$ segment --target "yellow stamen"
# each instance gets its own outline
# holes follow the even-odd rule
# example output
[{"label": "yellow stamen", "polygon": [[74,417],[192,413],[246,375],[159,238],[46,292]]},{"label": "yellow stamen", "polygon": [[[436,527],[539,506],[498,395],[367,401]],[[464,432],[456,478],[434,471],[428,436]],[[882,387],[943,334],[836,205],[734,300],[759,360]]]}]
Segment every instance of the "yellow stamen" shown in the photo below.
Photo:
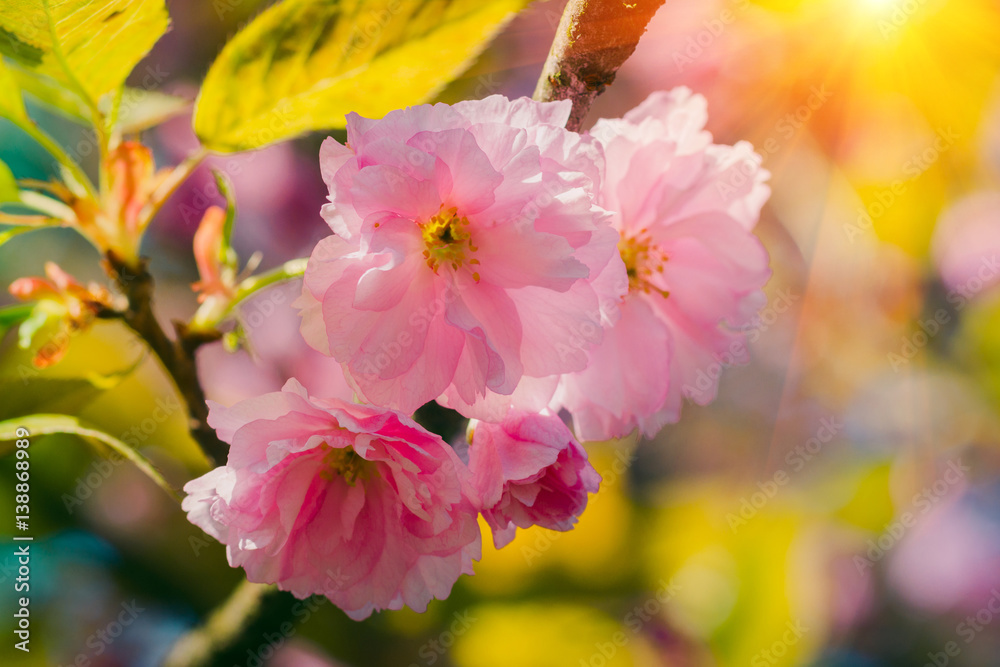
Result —
[{"label": "yellow stamen", "polygon": [[332,481],[336,475],[343,478],[350,486],[354,485],[359,478],[363,479],[367,477],[371,471],[372,465],[356,453],[350,446],[335,448],[326,443],[322,443],[319,448],[325,452],[322,460],[323,468],[320,473],[321,478],[328,481]]},{"label": "yellow stamen", "polygon": [[653,245],[646,229],[641,229],[638,234],[631,236],[622,236],[618,245],[621,256],[627,271],[630,291],[640,291],[647,294],[655,293],[665,298],[669,297],[669,292],[654,285],[651,279],[654,273],[662,273],[665,265],[669,258],[663,251]]},{"label": "yellow stamen", "polygon": [[[428,266],[436,273],[441,265],[451,265],[452,269],[458,270],[466,263],[479,265],[479,260],[474,258],[467,259],[467,253],[473,253],[478,249],[472,242],[468,227],[470,223],[468,219],[457,214],[457,209],[453,207],[448,209],[443,209],[424,223],[419,223],[425,248],[422,254]],[[473,275],[474,280],[479,281],[478,272]]]}]

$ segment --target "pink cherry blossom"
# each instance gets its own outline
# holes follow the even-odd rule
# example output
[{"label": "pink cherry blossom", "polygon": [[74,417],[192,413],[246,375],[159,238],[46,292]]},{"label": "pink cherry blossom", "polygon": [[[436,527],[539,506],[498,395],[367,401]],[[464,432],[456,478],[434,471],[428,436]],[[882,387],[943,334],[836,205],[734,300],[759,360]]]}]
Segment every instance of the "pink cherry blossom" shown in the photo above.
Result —
[{"label": "pink cherry blossom", "polygon": [[968,300],[991,298],[994,288],[1000,284],[1000,201],[1000,192],[982,191],[958,200],[943,213],[935,228],[932,246],[933,255],[942,279],[949,292],[949,303],[960,303],[964,305]]},{"label": "pink cherry blossom", "polygon": [[585,451],[565,424],[557,416],[511,412],[502,423],[473,422],[469,459],[475,487],[482,504],[482,515],[493,531],[494,545],[500,549],[514,539],[517,527],[524,528],[537,525],[554,530],[569,531],[587,506],[588,493],[597,493],[601,478],[589,462]]},{"label": "pink cherry blossom", "polygon": [[[335,234],[319,242],[310,259],[301,300],[303,335],[312,346],[342,362],[361,395],[373,403],[410,411],[448,391],[450,405],[467,416],[480,415],[479,405],[491,395],[511,396],[522,377],[542,378],[586,367],[586,349],[602,340],[602,328],[592,326],[592,315],[604,300],[616,300],[625,294],[624,267],[616,251],[617,235],[604,211],[594,204],[594,185],[600,174],[601,152],[593,140],[562,129],[570,111],[570,102],[544,103],[493,96],[483,100],[413,107],[390,113],[381,121],[348,115],[346,147],[329,138],[321,150],[320,163],[331,197],[322,214]],[[603,271],[624,277],[618,292],[599,292],[592,279]]]},{"label": "pink cherry blossom", "polygon": [[722,365],[746,362],[745,334],[741,331],[765,302],[761,288],[769,277],[768,254],[752,232],[770,189],[763,183],[768,175],[749,144],[717,145],[703,128],[707,118],[705,100],[684,88],[655,93],[621,119],[598,121],[591,133],[605,148],[606,170],[598,203],[614,213],[613,225],[621,232],[619,247],[627,269],[628,293],[613,329],[605,333],[605,344],[589,352],[590,362],[586,370],[563,376],[552,406],[570,410],[577,433],[582,439],[599,440],[626,435],[638,427],[647,437],[679,418],[683,396],[703,405],[714,399]]},{"label": "pink cherry blossom", "polygon": [[375,610],[408,607],[422,612],[431,598],[446,598],[459,575],[472,572],[472,560],[480,557],[480,537],[469,472],[449,446],[402,414],[383,409],[309,396],[298,382],[290,379],[281,391],[249,399],[228,408],[211,403],[210,423],[231,447],[228,463],[187,484],[183,507],[190,521],[226,545],[230,565],[244,568],[250,581],[275,584],[301,598],[322,593],[354,619],[366,618]]}]

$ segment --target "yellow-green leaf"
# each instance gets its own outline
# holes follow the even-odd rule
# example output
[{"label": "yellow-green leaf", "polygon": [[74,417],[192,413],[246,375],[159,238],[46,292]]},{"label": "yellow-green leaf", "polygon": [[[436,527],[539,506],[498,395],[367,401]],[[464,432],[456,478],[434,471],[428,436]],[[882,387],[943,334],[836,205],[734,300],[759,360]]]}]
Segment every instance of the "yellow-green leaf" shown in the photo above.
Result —
[{"label": "yellow-green leaf", "polygon": [[125,88],[119,112],[118,127],[125,135],[139,132],[155,126],[190,109],[192,102],[185,98],[140,88]]},{"label": "yellow-green leaf", "polygon": [[0,204],[10,202],[17,202],[19,199],[19,189],[15,177],[9,168],[4,162],[0,161]]},{"label": "yellow-green leaf", "polygon": [[4,337],[10,328],[19,324],[29,317],[33,309],[32,305],[23,304],[23,305],[8,306],[0,309],[0,341]]},{"label": "yellow-green leaf", "polygon": [[[131,134],[147,129],[188,110],[192,104],[190,100],[150,89],[126,87],[123,92],[118,113],[118,127],[123,134]],[[14,63],[9,63],[8,68],[21,90],[29,99],[78,124],[87,125],[92,121],[90,109],[81,98],[56,80]],[[106,96],[103,101],[109,103],[98,105],[106,114],[111,99]]]},{"label": "yellow-green leaf", "polygon": [[122,84],[133,68],[167,29],[168,17],[163,0],[4,0],[0,5],[0,52],[36,71],[50,76],[94,101]]},{"label": "yellow-green leaf", "polygon": [[174,499],[180,501],[180,495],[164,478],[151,462],[127,444],[105,432],[72,416],[57,414],[33,414],[0,422],[0,443],[9,443],[28,438],[30,444],[33,437],[62,433],[76,435],[87,440],[96,440],[130,461]]},{"label": "yellow-green leaf", "polygon": [[227,152],[253,149],[312,130],[345,126],[344,114],[353,111],[368,117],[380,117],[393,109],[424,102],[465,69],[507,19],[531,0],[285,0],[262,13],[227,44],[207,74],[195,111],[194,128],[202,142],[210,149]]},{"label": "yellow-green leaf", "polygon": [[84,378],[65,378],[31,377],[21,380],[20,378],[0,378],[0,397],[4,398],[4,403],[0,408],[0,419],[11,419],[41,410],[54,413],[72,413],[81,409],[98,398],[104,390]]},{"label": "yellow-green leaf", "polygon": [[0,57],[0,117],[6,118],[20,125],[27,121],[27,115],[19,87],[13,73]]},{"label": "yellow-green leaf", "polygon": [[[21,225],[10,227],[0,233],[0,246],[2,246],[11,239],[20,235],[41,228],[34,226]],[[0,322],[0,336],[1,338],[5,330]]]},{"label": "yellow-green leaf", "polygon": [[45,106],[47,110],[54,112],[74,122],[85,125],[91,123],[91,113],[85,101],[76,93],[70,90],[63,84],[48,76],[39,73],[15,62],[8,62],[8,69],[21,90],[28,98]]}]

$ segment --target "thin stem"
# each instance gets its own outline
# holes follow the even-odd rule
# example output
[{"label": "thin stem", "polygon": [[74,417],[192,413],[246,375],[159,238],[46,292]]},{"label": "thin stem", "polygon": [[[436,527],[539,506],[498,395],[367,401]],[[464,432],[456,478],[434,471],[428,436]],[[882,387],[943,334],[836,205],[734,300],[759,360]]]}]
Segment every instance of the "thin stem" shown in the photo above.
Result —
[{"label": "thin stem", "polygon": [[280,266],[264,273],[246,278],[236,288],[232,298],[225,308],[220,309],[208,303],[198,310],[188,326],[188,332],[201,332],[214,329],[229,316],[237,305],[252,295],[261,290],[281,282],[301,277],[304,273],[309,258],[299,258],[285,262]]},{"label": "thin stem", "polygon": [[630,4],[619,0],[568,0],[552,46],[534,94],[534,99],[541,101],[572,100],[572,111],[566,128],[578,132],[593,101],[614,79],[619,68],[634,51],[649,22],[664,0],[634,0]]},{"label": "thin stem", "polygon": [[191,174],[210,153],[204,146],[200,146],[197,150],[170,171],[143,207],[138,218],[139,229],[144,229],[166,201]]},{"label": "thin stem", "polygon": [[19,194],[19,202],[25,206],[46,214],[50,217],[59,219],[67,223],[74,223],[78,220],[74,211],[63,203],[50,197],[35,192],[22,190]]},{"label": "thin stem", "polygon": [[151,462],[135,450],[116,438],[98,429],[90,428],[80,423],[75,417],[55,414],[35,414],[20,419],[18,423],[26,428],[34,435],[69,433],[100,441],[131,462],[177,502],[181,503],[181,496],[164,478]]},{"label": "thin stem", "polygon": [[263,598],[276,589],[272,586],[243,581],[233,592],[227,600],[212,613],[203,625],[189,632],[178,639],[162,664],[166,667],[199,667],[210,664],[214,656],[234,643],[243,631],[259,612]]},{"label": "thin stem", "polygon": [[148,270],[148,262],[144,257],[133,266],[111,252],[107,254],[105,265],[109,272],[128,299],[128,309],[121,315],[124,322],[145,340],[170,375],[187,404],[189,416],[189,427],[193,438],[198,442],[205,454],[217,464],[224,462],[228,454],[228,447],[221,441],[208,423],[208,409],[205,396],[198,377],[195,353],[200,345],[218,339],[221,335],[216,331],[189,332],[182,323],[175,323],[177,339],[171,340],[157,321],[152,306],[154,281]]},{"label": "thin stem", "polygon": [[[60,222],[61,220],[47,216],[10,214],[0,211],[0,224],[5,225],[11,225],[17,228],[32,228],[41,227]],[[6,230],[0,233],[0,245],[4,242],[12,235],[10,230]]]}]

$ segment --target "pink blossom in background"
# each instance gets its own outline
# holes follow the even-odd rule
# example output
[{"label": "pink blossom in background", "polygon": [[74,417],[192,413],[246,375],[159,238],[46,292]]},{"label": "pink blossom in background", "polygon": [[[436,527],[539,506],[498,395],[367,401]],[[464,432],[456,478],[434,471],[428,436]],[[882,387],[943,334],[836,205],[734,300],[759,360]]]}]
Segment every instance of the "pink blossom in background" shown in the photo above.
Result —
[{"label": "pink blossom in background", "polygon": [[935,228],[932,246],[933,255],[943,282],[950,291],[950,303],[965,302],[990,292],[1000,281],[1000,192],[980,192],[958,201],[943,213]]},{"label": "pink blossom in background", "polygon": [[222,344],[203,345],[197,352],[198,369],[208,398],[223,404],[230,404],[265,393],[277,391],[293,376],[311,394],[353,402],[354,392],[344,378],[342,369],[335,360],[316,351],[307,345],[299,332],[300,317],[291,304],[301,292],[301,281],[288,281],[268,288],[241,303],[238,309],[238,319],[245,336],[245,348],[232,352],[226,350]]},{"label": "pink blossom in background", "polygon": [[[901,597],[916,607],[939,613],[954,611],[974,614],[1000,585],[1000,528],[985,508],[996,501],[981,489],[969,489],[962,480],[932,507],[925,496],[916,507],[923,514],[919,521],[900,541],[889,554],[887,580]],[[944,481],[951,482],[957,473],[949,472]],[[961,471],[961,461],[953,469]]]},{"label": "pink blossom in background", "polygon": [[[244,259],[257,249],[264,250],[263,264],[267,266],[305,254],[325,228],[315,217],[315,208],[323,202],[323,185],[315,169],[315,163],[288,141],[253,151],[224,155],[209,155],[166,203],[150,231],[165,243],[187,245],[206,209],[212,204],[225,206],[225,202],[213,177],[212,170],[220,171],[231,181],[238,204],[238,216],[233,241]],[[157,159],[165,164],[180,162],[198,149],[200,144],[193,131],[191,117],[186,114],[169,120],[156,128],[152,135],[158,148]],[[171,93],[193,98],[197,91],[183,86],[170,88]]]},{"label": "pink blossom in background", "polygon": [[684,88],[654,93],[622,119],[598,120],[591,133],[604,147],[607,169],[598,203],[614,213],[614,226],[621,232],[620,250],[627,269],[628,293],[618,321],[606,335],[604,345],[590,351],[587,369],[563,376],[553,404],[571,411],[579,438],[597,441],[626,435],[637,427],[648,437],[679,417],[684,396],[704,406],[715,398],[722,364],[746,362],[745,334],[740,333],[765,301],[761,288],[770,276],[767,252],[752,232],[769,191],[764,182],[768,175],[749,144],[716,145],[704,127],[707,118],[705,99]]},{"label": "pink blossom in background", "polygon": [[[329,138],[323,145],[319,162],[331,196],[322,214],[335,234],[318,243],[310,258],[301,300],[303,334],[310,345],[344,363],[350,378],[368,401],[409,412],[447,392],[449,405],[471,418],[490,411],[480,405],[490,395],[512,395],[522,377],[542,378],[586,367],[586,348],[602,340],[602,328],[592,324],[592,313],[624,294],[624,268],[616,250],[617,236],[605,212],[593,204],[594,184],[599,178],[601,155],[593,140],[562,129],[570,111],[570,102],[544,103],[493,96],[483,100],[411,107],[372,121],[353,114],[348,117],[348,148]],[[598,284],[593,280],[602,270],[623,278]]]},{"label": "pink blossom in background", "polygon": [[482,506],[482,515],[492,529],[495,546],[500,549],[512,541],[518,527],[525,528],[536,525],[553,530],[570,531],[586,507],[589,493],[597,493],[601,478],[589,462],[585,451],[565,424],[556,416],[513,412],[501,423],[475,422],[470,426],[473,433],[469,453],[469,465]]},{"label": "pink blossom in background", "polygon": [[459,575],[472,572],[472,561],[480,557],[480,537],[469,472],[447,444],[402,414],[374,407],[312,397],[293,378],[280,391],[249,399],[228,408],[211,403],[210,423],[231,447],[227,464],[186,484],[183,506],[190,521],[226,545],[230,566],[244,568],[250,581],[275,584],[301,598],[322,593],[355,620],[369,616],[374,610],[408,607],[422,612],[431,598],[446,598]]}]

